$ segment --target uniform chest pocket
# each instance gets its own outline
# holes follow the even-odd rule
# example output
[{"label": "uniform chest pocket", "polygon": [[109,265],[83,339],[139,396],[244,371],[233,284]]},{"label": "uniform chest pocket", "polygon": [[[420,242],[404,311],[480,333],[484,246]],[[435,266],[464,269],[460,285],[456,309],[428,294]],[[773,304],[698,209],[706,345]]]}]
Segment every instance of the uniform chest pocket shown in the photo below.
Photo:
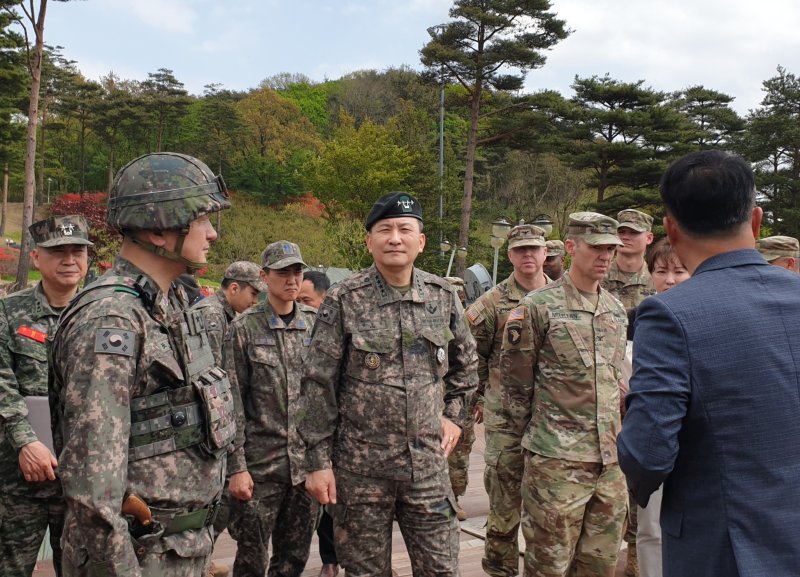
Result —
[{"label": "uniform chest pocket", "polygon": [[248,350],[248,356],[251,362],[260,365],[266,365],[272,367],[276,367],[281,363],[276,340],[272,340],[271,342],[266,341],[252,345]]},{"label": "uniform chest pocket", "polygon": [[590,367],[594,364],[593,348],[590,341],[587,340],[581,332],[580,328],[576,323],[566,322],[551,322],[548,332],[548,339],[552,346],[560,361],[565,364],[574,364],[576,360],[580,359],[580,362],[586,367]]},{"label": "uniform chest pocket", "polygon": [[368,382],[380,382],[386,380],[389,364],[389,356],[395,348],[395,340],[391,332],[384,330],[357,332],[351,334],[351,342],[347,362],[347,374],[351,377]]},{"label": "uniform chest pocket", "polygon": [[172,388],[183,386],[184,376],[181,365],[176,358],[168,337],[164,334],[163,338],[153,339],[145,345],[145,355],[147,359],[147,370],[149,384],[145,389],[150,391],[162,388],[166,386]]},{"label": "uniform chest pocket", "polygon": [[20,335],[15,335],[9,342],[8,347],[13,355],[15,366],[14,370],[21,395],[39,395],[46,394],[47,386],[47,348],[45,344]]},{"label": "uniform chest pocket", "polygon": [[449,369],[448,351],[450,341],[455,337],[449,327],[445,326],[434,328],[422,328],[421,335],[428,344],[430,360],[438,377],[444,377]]},{"label": "uniform chest pocket", "polygon": [[14,354],[29,358],[35,361],[42,362],[47,362],[47,348],[45,343],[41,343],[33,339],[19,335],[15,335],[8,344],[9,348]]}]

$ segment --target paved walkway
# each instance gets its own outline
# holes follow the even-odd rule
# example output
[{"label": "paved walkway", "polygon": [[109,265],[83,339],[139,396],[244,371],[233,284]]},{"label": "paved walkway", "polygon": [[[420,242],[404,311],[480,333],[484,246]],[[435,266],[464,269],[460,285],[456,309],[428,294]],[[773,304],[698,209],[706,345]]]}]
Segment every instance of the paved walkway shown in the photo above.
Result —
[{"label": "paved walkway", "polygon": [[[459,500],[470,519],[461,529],[461,548],[459,558],[461,577],[476,577],[485,575],[482,569],[481,560],[483,553],[483,540],[477,536],[480,532],[479,528],[482,524],[479,519],[485,519],[488,512],[488,498],[483,487],[484,453],[483,427],[479,425],[475,427],[477,440],[473,448],[470,463],[469,485],[466,494]],[[392,567],[400,577],[412,576],[411,565],[399,529],[395,523],[393,543]],[[220,536],[215,548],[213,559],[232,566],[237,544],[226,533]],[[302,577],[317,577],[321,566],[316,536],[312,544],[310,559]],[[34,577],[56,577],[49,560],[41,563],[38,571],[34,572]],[[622,577],[626,554],[624,550],[620,553],[620,560],[615,577]],[[520,557],[520,574],[522,574],[522,557]]]}]

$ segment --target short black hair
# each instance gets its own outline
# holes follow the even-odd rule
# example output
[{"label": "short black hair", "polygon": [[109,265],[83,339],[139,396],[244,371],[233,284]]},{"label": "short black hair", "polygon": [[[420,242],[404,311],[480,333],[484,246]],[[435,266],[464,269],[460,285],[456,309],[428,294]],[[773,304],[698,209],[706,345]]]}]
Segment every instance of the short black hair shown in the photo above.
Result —
[{"label": "short black hair", "polygon": [[750,221],[755,203],[755,183],[752,169],[741,157],[718,150],[707,150],[688,154],[672,163],[661,178],[660,193],[668,213],[686,232],[699,236],[718,236],[732,232],[741,225]]},{"label": "short black hair", "polygon": [[311,281],[315,291],[319,294],[325,293],[330,287],[331,283],[326,274],[320,271],[310,270],[306,270],[303,274],[303,280],[307,280]]}]

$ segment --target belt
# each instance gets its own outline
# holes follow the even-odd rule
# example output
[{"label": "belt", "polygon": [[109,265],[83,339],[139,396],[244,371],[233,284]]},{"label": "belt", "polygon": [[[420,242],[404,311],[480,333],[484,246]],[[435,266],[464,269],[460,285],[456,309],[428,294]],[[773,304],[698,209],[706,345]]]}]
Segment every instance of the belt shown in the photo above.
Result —
[{"label": "belt", "polygon": [[166,526],[164,535],[168,535],[178,533],[187,530],[196,530],[213,524],[216,518],[220,508],[221,500],[216,500],[208,506],[204,508],[186,513],[175,515]]}]

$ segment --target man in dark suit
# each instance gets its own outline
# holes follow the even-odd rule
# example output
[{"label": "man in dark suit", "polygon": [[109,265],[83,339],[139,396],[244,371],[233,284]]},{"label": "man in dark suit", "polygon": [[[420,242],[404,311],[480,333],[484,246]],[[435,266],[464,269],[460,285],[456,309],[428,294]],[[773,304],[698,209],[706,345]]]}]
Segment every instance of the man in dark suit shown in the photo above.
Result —
[{"label": "man in dark suit", "polygon": [[662,513],[664,573],[666,577],[711,576],[779,577],[799,574],[800,547],[800,276],[770,265],[754,250],[763,212],[756,205],[752,170],[740,158],[714,150],[689,154],[672,164],[661,180],[661,195],[668,211],[663,223],[672,246],[693,277],[675,288],[645,300],[639,308],[634,339],[634,370],[627,400],[628,410],[618,443],[620,463],[636,499],[643,507],[659,484],[664,483]]}]

